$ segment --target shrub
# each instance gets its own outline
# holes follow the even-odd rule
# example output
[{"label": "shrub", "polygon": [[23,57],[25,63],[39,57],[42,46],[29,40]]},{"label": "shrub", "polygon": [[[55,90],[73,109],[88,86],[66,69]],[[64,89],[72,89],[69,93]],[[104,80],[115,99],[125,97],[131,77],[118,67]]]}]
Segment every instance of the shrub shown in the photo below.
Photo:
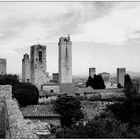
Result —
[{"label": "shrub", "polygon": [[32,104],[38,104],[39,94],[39,92],[36,86],[29,83],[19,83],[14,87],[13,94],[14,96],[17,100],[20,106],[24,106]]}]

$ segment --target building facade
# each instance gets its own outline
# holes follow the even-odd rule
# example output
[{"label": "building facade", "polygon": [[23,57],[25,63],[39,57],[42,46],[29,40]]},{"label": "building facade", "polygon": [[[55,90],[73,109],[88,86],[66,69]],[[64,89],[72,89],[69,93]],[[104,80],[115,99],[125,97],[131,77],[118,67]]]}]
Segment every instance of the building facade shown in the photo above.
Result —
[{"label": "building facade", "polygon": [[31,62],[30,66],[31,72],[30,77],[31,75],[31,83],[37,86],[39,90],[41,90],[41,86],[47,82],[46,64],[46,46],[38,44],[39,45],[35,45],[31,46],[30,50]]},{"label": "building facade", "polygon": [[6,59],[0,59],[0,74],[2,75],[6,74]]},{"label": "building facade", "polygon": [[123,88],[124,86],[124,79],[126,72],[126,68],[117,68],[117,84],[120,84]]},{"label": "building facade", "polygon": [[30,79],[30,61],[29,56],[26,52],[26,54],[24,54],[22,61],[22,82],[31,82]]},{"label": "building facade", "polygon": [[103,79],[105,83],[108,82],[110,82],[110,73],[104,72],[99,74]]},{"label": "building facade", "polygon": [[94,76],[96,73],[96,68],[89,68],[89,77],[95,78],[94,77]]}]

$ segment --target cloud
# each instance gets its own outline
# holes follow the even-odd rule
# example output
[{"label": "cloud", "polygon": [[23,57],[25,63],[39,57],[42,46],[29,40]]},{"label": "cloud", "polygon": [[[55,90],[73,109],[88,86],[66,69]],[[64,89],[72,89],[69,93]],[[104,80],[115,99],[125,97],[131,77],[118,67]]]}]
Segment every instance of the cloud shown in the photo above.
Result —
[{"label": "cloud", "polygon": [[[111,12],[107,15],[97,19],[98,20],[94,20],[90,21],[83,26],[83,34],[79,33],[79,35],[76,35],[73,37],[75,41],[76,40],[82,41],[82,40],[91,42],[106,43],[121,44],[126,41],[130,39],[135,39],[139,37],[140,37],[140,34],[137,33],[138,30],[139,32],[140,26],[140,3],[137,3],[137,5],[133,5],[133,3],[130,9],[130,6],[128,9],[128,3],[125,5],[125,3],[122,3],[122,5],[117,7]],[[126,6],[127,8],[124,8]],[[130,2],[129,4],[131,4]],[[123,8],[122,7],[123,4]]]}]

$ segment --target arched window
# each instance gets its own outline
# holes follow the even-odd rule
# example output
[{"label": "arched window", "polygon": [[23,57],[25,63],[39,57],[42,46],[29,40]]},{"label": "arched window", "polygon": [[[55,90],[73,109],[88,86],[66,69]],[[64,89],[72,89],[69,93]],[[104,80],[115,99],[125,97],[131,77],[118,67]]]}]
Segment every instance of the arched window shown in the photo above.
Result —
[{"label": "arched window", "polygon": [[39,51],[39,61],[42,62],[42,51]]}]

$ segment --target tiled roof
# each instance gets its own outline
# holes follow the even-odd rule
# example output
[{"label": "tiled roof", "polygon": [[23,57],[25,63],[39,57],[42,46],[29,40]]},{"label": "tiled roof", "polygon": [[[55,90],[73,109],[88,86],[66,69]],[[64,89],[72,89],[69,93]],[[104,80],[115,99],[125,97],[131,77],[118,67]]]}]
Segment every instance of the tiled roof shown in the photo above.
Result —
[{"label": "tiled roof", "polygon": [[54,106],[52,105],[28,105],[28,106],[20,108],[21,112],[22,112],[23,116],[27,118],[30,117],[36,118],[37,116],[37,118],[42,117],[48,118],[53,117],[60,117],[62,116],[54,111]]}]

